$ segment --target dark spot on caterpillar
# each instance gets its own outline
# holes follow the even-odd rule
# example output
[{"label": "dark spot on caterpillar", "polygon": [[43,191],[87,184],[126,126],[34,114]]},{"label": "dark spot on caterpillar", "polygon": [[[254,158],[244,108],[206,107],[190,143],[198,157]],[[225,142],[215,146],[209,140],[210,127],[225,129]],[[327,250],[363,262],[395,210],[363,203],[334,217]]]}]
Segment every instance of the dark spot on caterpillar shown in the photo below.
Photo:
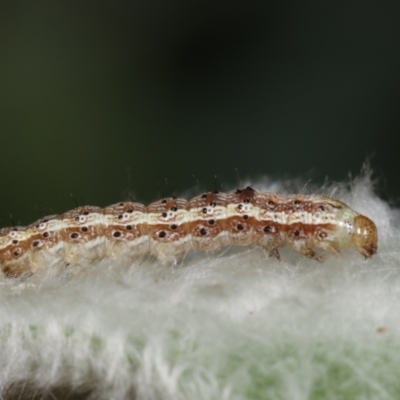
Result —
[{"label": "dark spot on caterpillar", "polygon": [[175,207],[171,207],[171,211],[176,212],[178,210],[177,207],[173,206]]},{"label": "dark spot on caterpillar", "polygon": [[131,230],[132,228],[132,226],[131,225],[127,225],[126,228],[127,230]]},{"label": "dark spot on caterpillar", "polygon": [[246,220],[248,219],[248,215],[243,215],[243,219]]},{"label": "dark spot on caterpillar", "polygon": [[207,194],[205,192],[201,197],[201,198],[206,199],[207,198]]},{"label": "dark spot on caterpillar", "polygon": [[319,209],[322,211],[325,211],[325,207],[321,205],[320,207],[319,205]]},{"label": "dark spot on caterpillar", "polygon": [[89,211],[85,211],[84,213],[83,211],[83,215],[88,215],[89,213]]},{"label": "dark spot on caterpillar", "polygon": [[240,188],[239,190],[238,188],[235,193],[238,194],[242,193],[241,192]]},{"label": "dark spot on caterpillar", "polygon": [[237,224],[237,229],[239,230],[243,230],[243,225],[241,224]]},{"label": "dark spot on caterpillar", "polygon": [[123,206],[124,204],[125,203],[121,202],[120,201],[119,206]]},{"label": "dark spot on caterpillar", "polygon": [[270,209],[272,209],[272,211],[275,207],[275,203],[274,202],[270,200],[271,201],[268,201],[269,210]]},{"label": "dark spot on caterpillar", "polygon": [[248,203],[250,203],[250,200],[247,198],[242,201],[247,204]]},{"label": "dark spot on caterpillar", "polygon": [[301,201],[299,200],[295,200],[294,203],[296,205],[300,205],[301,203]]},{"label": "dark spot on caterpillar", "polygon": [[211,207],[215,207],[216,205],[216,203],[215,202],[211,202],[210,205]]},{"label": "dark spot on caterpillar", "polygon": [[18,244],[18,240],[13,240],[12,243],[14,244]]},{"label": "dark spot on caterpillar", "polygon": [[300,235],[300,231],[299,230],[295,230],[294,232],[294,236],[298,237]]},{"label": "dark spot on caterpillar", "polygon": [[202,211],[202,212],[206,214],[207,212],[207,208],[203,208]]},{"label": "dark spot on caterpillar", "polygon": [[243,208],[242,204],[239,204],[238,207],[239,211],[240,210]]},{"label": "dark spot on caterpillar", "polygon": [[246,189],[246,190],[250,191],[254,191],[254,190],[251,186],[247,186]]},{"label": "dark spot on caterpillar", "polygon": [[167,200],[166,199],[162,199],[161,203],[164,204],[168,203],[167,202]]},{"label": "dark spot on caterpillar", "polygon": [[70,238],[75,239],[79,237],[79,234],[77,233],[72,233],[70,236]]},{"label": "dark spot on caterpillar", "polygon": [[39,245],[39,241],[35,240],[34,242],[33,240],[32,246],[35,247]]},{"label": "dark spot on caterpillar", "polygon": [[167,217],[167,213],[165,212],[163,212],[162,215],[162,217],[166,218]]},{"label": "dark spot on caterpillar", "polygon": [[20,252],[17,250],[13,252],[13,255],[17,257],[18,256],[20,255]]},{"label": "dark spot on caterpillar", "polygon": [[118,219],[122,219],[123,217],[124,216],[120,214],[119,216],[118,214]]},{"label": "dark spot on caterpillar", "polygon": [[177,225],[175,224],[173,224],[169,227],[172,227],[170,228],[174,230],[177,229]]},{"label": "dark spot on caterpillar", "polygon": [[128,209],[127,211],[128,213],[132,213],[133,211],[133,209]]},{"label": "dark spot on caterpillar", "polygon": [[269,233],[273,231],[272,227],[270,226],[265,226],[263,230],[265,233]]},{"label": "dark spot on caterpillar", "polygon": [[213,194],[214,193],[215,194],[219,194],[219,191],[218,190],[214,190]]},{"label": "dark spot on caterpillar", "polygon": [[215,222],[215,220],[213,219],[211,219],[207,222],[211,225],[213,225]]},{"label": "dark spot on caterpillar", "polygon": [[178,198],[174,195],[172,195],[172,199],[176,199]]},{"label": "dark spot on caterpillar", "polygon": [[327,237],[327,233],[325,232],[320,232],[319,235],[320,238],[323,239]]},{"label": "dark spot on caterpillar", "polygon": [[159,232],[158,236],[161,238],[164,238],[166,235],[165,231],[160,231],[162,232]]},{"label": "dark spot on caterpillar", "polygon": [[113,234],[114,237],[120,237],[121,236],[121,232],[119,231],[115,231]]},{"label": "dark spot on caterpillar", "polygon": [[48,233],[47,231],[43,233],[43,237],[47,238],[49,235],[49,231]]},{"label": "dark spot on caterpillar", "polygon": [[205,228],[201,228],[200,230],[200,234],[202,235],[206,235],[207,232]]},{"label": "dark spot on caterpillar", "polygon": [[75,221],[79,221],[80,219],[78,215],[76,218],[75,216]]},{"label": "dark spot on caterpillar", "polygon": [[84,232],[87,232],[88,230],[89,229],[85,226],[80,229]]}]

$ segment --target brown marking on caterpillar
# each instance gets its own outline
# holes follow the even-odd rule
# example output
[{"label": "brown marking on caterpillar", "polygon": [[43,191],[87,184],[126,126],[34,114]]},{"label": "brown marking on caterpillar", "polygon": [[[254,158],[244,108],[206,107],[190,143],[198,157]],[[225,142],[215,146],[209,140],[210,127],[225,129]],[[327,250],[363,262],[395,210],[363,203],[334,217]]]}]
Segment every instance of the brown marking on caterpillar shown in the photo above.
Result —
[{"label": "brown marking on caterpillar", "polygon": [[194,250],[201,250],[214,251],[229,245],[229,238],[225,222],[226,215],[227,195],[223,193],[218,193],[210,192],[196,197],[188,201],[188,208],[190,212],[189,230],[192,236],[192,245]]},{"label": "brown marking on caterpillar", "polygon": [[341,248],[354,247],[367,259],[377,252],[377,228],[372,220],[356,212],[338,200],[316,195],[296,195],[284,196],[272,193],[257,191],[250,187],[226,194],[215,192],[205,193],[189,200],[173,198],[166,198],[146,206],[138,203],[122,202],[103,208],[89,206],[79,207],[63,214],[45,217],[28,226],[0,229],[0,262],[3,272],[8,276],[35,273],[44,266],[60,262],[74,266],[90,264],[99,259],[123,257],[134,258],[150,254],[165,263],[175,263],[178,257],[190,250],[214,251],[229,245],[244,246],[255,244],[267,250],[272,257],[280,258],[278,249],[286,245],[308,257],[318,260],[323,260],[313,249],[317,248],[337,255]]}]

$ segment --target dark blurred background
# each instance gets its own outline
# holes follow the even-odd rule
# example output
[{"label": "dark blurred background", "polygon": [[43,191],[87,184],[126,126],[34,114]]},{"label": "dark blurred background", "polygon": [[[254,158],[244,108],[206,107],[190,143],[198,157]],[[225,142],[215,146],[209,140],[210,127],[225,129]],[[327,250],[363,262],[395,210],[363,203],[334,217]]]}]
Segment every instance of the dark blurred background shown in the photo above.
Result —
[{"label": "dark blurred background", "polygon": [[400,196],[399,140],[400,126],[400,2],[387,0],[338,2],[326,1],[136,1],[22,1],[14,0],[0,7],[0,226],[10,225],[10,213],[16,223],[27,224],[46,213],[63,212],[79,202],[103,206],[127,198],[130,190],[138,201],[146,202],[199,185],[203,189],[214,189],[214,176],[218,175],[217,184],[234,185],[238,176],[254,180],[263,175],[313,178],[314,182],[345,179],[349,172],[356,175],[368,158],[380,182],[378,189],[382,197],[396,201]]}]

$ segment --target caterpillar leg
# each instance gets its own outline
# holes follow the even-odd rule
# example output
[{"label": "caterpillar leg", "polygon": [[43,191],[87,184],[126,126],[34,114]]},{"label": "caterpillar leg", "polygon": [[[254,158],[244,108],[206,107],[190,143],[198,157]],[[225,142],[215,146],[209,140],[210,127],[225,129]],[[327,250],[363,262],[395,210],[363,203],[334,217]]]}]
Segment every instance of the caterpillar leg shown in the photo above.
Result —
[{"label": "caterpillar leg", "polygon": [[296,251],[311,259],[313,259],[319,262],[323,262],[323,258],[319,254],[315,253],[312,249],[308,247],[304,244],[305,245],[299,245],[291,247]]},{"label": "caterpillar leg", "polygon": [[281,260],[280,255],[278,249],[279,248],[275,248],[271,250],[268,253],[269,257],[277,259],[279,261]]},{"label": "caterpillar leg", "polygon": [[328,252],[336,256],[337,256],[340,254],[340,250],[335,246],[331,243],[325,242],[321,242],[323,243],[314,243],[315,247],[316,247],[323,250]]}]

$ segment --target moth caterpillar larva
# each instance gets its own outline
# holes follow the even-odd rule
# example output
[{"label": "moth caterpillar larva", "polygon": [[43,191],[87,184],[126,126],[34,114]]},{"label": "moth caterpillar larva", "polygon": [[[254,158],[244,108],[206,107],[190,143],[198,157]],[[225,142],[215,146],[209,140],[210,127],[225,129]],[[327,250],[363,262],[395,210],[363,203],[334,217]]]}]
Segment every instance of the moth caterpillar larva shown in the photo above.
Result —
[{"label": "moth caterpillar larva", "polygon": [[103,258],[129,257],[133,259],[150,253],[163,263],[174,263],[181,255],[190,250],[213,251],[229,245],[240,246],[258,245],[267,250],[271,256],[279,257],[278,248],[288,246],[308,257],[321,260],[320,256],[313,251],[314,247],[337,255],[342,248],[353,247],[367,259],[376,253],[378,239],[376,226],[372,220],[358,213],[339,200],[317,195],[291,195],[285,196],[267,192],[259,192],[250,187],[226,194],[217,192],[205,193],[190,200],[171,198],[165,198],[147,206],[137,203],[123,202],[104,208],[89,206],[79,207],[63,214],[46,217],[26,227],[4,228],[0,230],[0,262],[3,272],[9,276],[36,272],[45,266],[61,262],[74,266],[87,265]]}]

